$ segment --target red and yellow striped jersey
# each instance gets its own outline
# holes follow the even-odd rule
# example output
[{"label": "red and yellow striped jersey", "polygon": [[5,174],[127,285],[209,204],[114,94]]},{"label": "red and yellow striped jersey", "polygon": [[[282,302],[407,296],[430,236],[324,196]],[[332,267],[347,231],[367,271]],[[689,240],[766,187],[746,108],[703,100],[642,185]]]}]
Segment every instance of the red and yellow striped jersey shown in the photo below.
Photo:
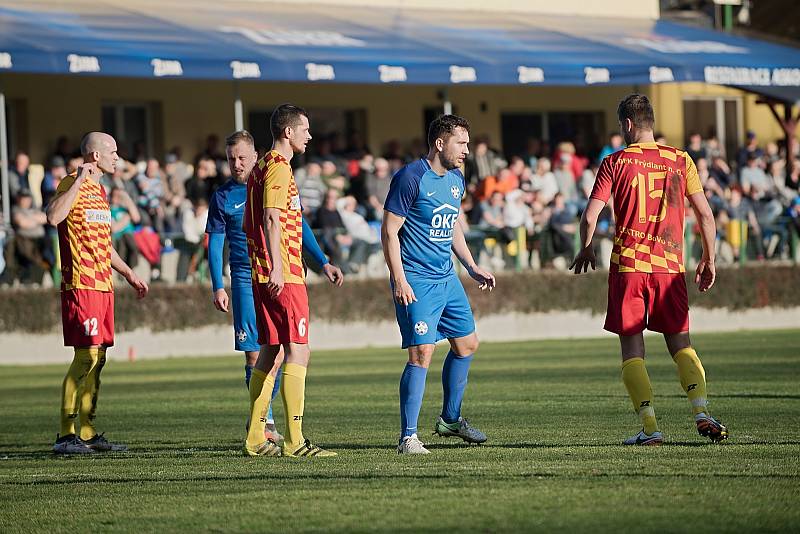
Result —
[{"label": "red and yellow striped jersey", "polygon": [[[62,290],[85,289],[109,292],[113,290],[111,263],[112,248],[111,235],[111,215],[104,188],[97,182],[88,178],[82,182],[77,196],[66,218],[57,226],[59,241],[62,277]],[[58,187],[57,194],[63,193],[70,188],[77,178],[76,174],[72,174],[62,179]]]},{"label": "red and yellow striped jersey", "polygon": [[271,269],[270,258],[268,253],[266,229],[264,225],[264,214],[267,208],[276,208],[280,210],[280,252],[285,283],[304,284],[304,272],[301,255],[302,247],[302,214],[299,194],[289,162],[274,149],[259,160],[249,176],[247,184],[247,197],[243,227],[246,236],[253,280],[258,283],[268,283]]},{"label": "red and yellow striped jersey", "polygon": [[651,143],[636,143],[606,157],[601,164],[591,196],[604,202],[612,195],[616,227],[611,259],[611,272],[678,273],[685,271],[683,260],[683,243],[685,207],[684,198],[703,190],[694,162],[686,153],[673,147]]}]

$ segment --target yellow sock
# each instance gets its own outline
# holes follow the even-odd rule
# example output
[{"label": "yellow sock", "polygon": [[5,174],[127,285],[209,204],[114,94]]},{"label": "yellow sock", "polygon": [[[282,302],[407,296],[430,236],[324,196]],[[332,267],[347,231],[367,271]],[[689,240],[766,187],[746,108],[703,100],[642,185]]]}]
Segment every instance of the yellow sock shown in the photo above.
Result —
[{"label": "yellow sock", "polygon": [[80,406],[79,410],[80,430],[80,438],[83,440],[88,440],[94,437],[97,433],[93,424],[96,414],[96,410],[98,395],[100,384],[100,374],[106,362],[106,347],[99,347],[97,362],[87,376],[80,394]]},{"label": "yellow sock", "polygon": [[650,435],[659,430],[657,424],[653,406],[653,395],[650,381],[643,358],[636,357],[624,361],[622,365],[622,378],[632,402],[634,410],[640,418],[646,434]]},{"label": "yellow sock", "polygon": [[264,433],[275,377],[258,369],[253,369],[249,386],[250,398],[250,421],[246,444],[253,449],[265,441]]},{"label": "yellow sock", "polygon": [[281,388],[281,393],[285,410],[286,426],[285,447],[294,450],[303,444],[305,440],[302,431],[302,422],[304,410],[306,367],[292,363],[286,363],[284,367]]},{"label": "yellow sock", "polygon": [[62,384],[62,399],[60,419],[60,436],[75,434],[75,421],[78,416],[78,390],[84,386],[85,378],[89,375],[97,361],[99,356],[97,346],[87,348],[75,348],[74,357]]},{"label": "yellow sock", "polygon": [[707,405],[705,372],[696,352],[693,348],[689,347],[680,350],[673,356],[673,360],[677,364],[678,372],[682,388],[686,392],[694,414],[696,415],[703,412],[708,413]]}]

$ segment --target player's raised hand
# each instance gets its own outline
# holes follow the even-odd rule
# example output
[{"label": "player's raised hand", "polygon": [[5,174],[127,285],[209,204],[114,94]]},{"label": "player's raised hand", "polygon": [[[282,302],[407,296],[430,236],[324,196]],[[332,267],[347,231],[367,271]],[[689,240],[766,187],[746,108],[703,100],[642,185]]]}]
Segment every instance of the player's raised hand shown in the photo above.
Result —
[{"label": "player's raised hand", "polygon": [[417,300],[413,290],[406,280],[394,283],[394,298],[397,303],[406,306],[410,305],[412,302],[416,302]]},{"label": "player's raised hand", "polygon": [[344,279],[344,275],[340,268],[327,262],[322,268],[322,271],[326,278],[333,284],[337,287],[341,287],[343,283]]},{"label": "player's raised hand", "polygon": [[698,264],[696,270],[695,282],[698,286],[699,292],[704,292],[710,289],[714,284],[716,276],[715,266],[714,262],[704,257]]},{"label": "player's raised hand", "polygon": [[584,247],[576,256],[569,268],[570,270],[574,270],[574,274],[579,274],[588,272],[588,267],[591,266],[592,270],[596,270],[596,257],[592,246]]},{"label": "player's raised hand", "polygon": [[77,179],[82,180],[90,177],[99,172],[97,167],[95,163],[91,162],[89,163],[85,163],[81,165],[77,168]]},{"label": "player's raised hand", "polygon": [[148,284],[132,271],[131,271],[127,278],[127,281],[131,287],[133,287],[137,292],[137,298],[140,299],[144,298],[148,294],[149,290]]},{"label": "player's raised hand", "polygon": [[479,283],[479,287],[482,291],[488,289],[489,291],[493,290],[496,285],[496,280],[493,274],[477,266],[475,266],[468,270],[468,274]]},{"label": "player's raised hand", "polygon": [[217,310],[227,313],[229,310],[229,298],[224,288],[220,288],[215,291],[214,294],[213,302]]}]

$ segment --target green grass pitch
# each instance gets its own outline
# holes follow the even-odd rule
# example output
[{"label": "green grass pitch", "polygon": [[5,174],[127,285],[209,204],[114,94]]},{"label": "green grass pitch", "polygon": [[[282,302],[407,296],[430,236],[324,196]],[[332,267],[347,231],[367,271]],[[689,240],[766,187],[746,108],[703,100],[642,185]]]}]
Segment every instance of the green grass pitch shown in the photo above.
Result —
[{"label": "green grass pitch", "polygon": [[308,378],[305,426],[307,436],[341,454],[332,459],[245,458],[241,453],[247,407],[241,356],[109,363],[104,371],[97,426],[112,439],[129,443],[129,453],[57,458],[49,451],[58,428],[59,387],[67,365],[0,368],[2,431],[0,435],[0,532],[225,531],[554,531],[558,530],[704,532],[790,531],[797,528],[800,512],[800,330],[693,336],[707,371],[712,412],[729,426],[732,438],[718,446],[697,435],[674,368],[659,337],[648,338],[648,367],[655,392],[655,409],[667,441],[663,447],[625,448],[618,443],[640,429],[621,382],[617,341],[613,338],[495,344],[484,344],[474,362],[463,413],[490,437],[484,446],[468,446],[428,435],[441,406],[440,368],[446,349],[439,346],[430,372],[420,423],[422,437],[433,453],[425,457],[399,457],[395,451],[398,423],[397,388],[405,357],[399,349],[315,352]]}]

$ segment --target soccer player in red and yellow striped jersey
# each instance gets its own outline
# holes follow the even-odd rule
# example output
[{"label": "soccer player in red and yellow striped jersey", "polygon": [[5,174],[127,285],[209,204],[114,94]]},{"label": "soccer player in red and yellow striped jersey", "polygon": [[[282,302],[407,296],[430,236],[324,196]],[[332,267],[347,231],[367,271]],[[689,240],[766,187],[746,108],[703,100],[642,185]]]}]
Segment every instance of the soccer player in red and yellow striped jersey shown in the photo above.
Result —
[{"label": "soccer player in red and yellow striped jersey", "polygon": [[632,94],[621,101],[618,108],[618,117],[627,148],[606,157],[601,164],[589,203],[581,219],[580,230],[583,247],[570,267],[578,274],[596,266],[592,240],[599,214],[612,196],[616,226],[609,277],[608,305],[605,328],[619,335],[622,355],[622,378],[643,427],[642,431],[623,442],[628,445],[659,445],[664,441],[655,418],[651,385],[644,363],[645,347],[642,333],[645,328],[662,333],[678,370],[679,378],[692,407],[698,432],[714,441],[727,439],[728,429],[710,415],[707,405],[705,371],[689,339],[688,297],[684,273],[683,243],[685,198],[689,200],[700,226],[704,253],[696,269],[695,280],[701,293],[711,288],[715,279],[715,224],[694,163],[688,154],[673,147],[656,143],[653,135],[654,113],[647,96]]},{"label": "soccer player in red and yellow striped jersey", "polygon": [[[94,427],[100,373],[106,361],[106,349],[114,344],[114,307],[112,269],[118,271],[137,292],[140,299],[148,293],[148,287],[116,253],[111,242],[111,218],[105,190],[99,182],[102,173],[113,173],[118,159],[116,143],[112,136],[99,132],[91,132],[84,137],[81,146],[84,163],[78,170],[61,181],[56,194],[47,207],[47,219],[50,224],[57,226],[62,270],[62,320],[65,345],[74,347],[74,358],[62,385],[61,428],[54,447],[56,453],[91,453],[97,451],[122,450],[124,446],[108,442]],[[80,421],[80,436],[76,435],[76,418]]]},{"label": "soccer player in red and yellow striped jersey", "polygon": [[[302,430],[304,407],[306,370],[310,356],[308,341],[309,310],[302,259],[302,214],[299,194],[289,162],[295,153],[303,153],[311,138],[307,113],[301,108],[287,103],[275,108],[270,120],[273,143],[272,150],[259,160],[248,178],[244,225],[251,265],[254,302],[261,350],[251,377],[250,390],[250,421],[244,452],[252,456],[335,456],[336,453],[320,448],[304,438]],[[276,373],[282,364],[280,354],[283,346],[284,360],[281,388],[286,420],[286,435],[282,449],[263,435]]]}]

